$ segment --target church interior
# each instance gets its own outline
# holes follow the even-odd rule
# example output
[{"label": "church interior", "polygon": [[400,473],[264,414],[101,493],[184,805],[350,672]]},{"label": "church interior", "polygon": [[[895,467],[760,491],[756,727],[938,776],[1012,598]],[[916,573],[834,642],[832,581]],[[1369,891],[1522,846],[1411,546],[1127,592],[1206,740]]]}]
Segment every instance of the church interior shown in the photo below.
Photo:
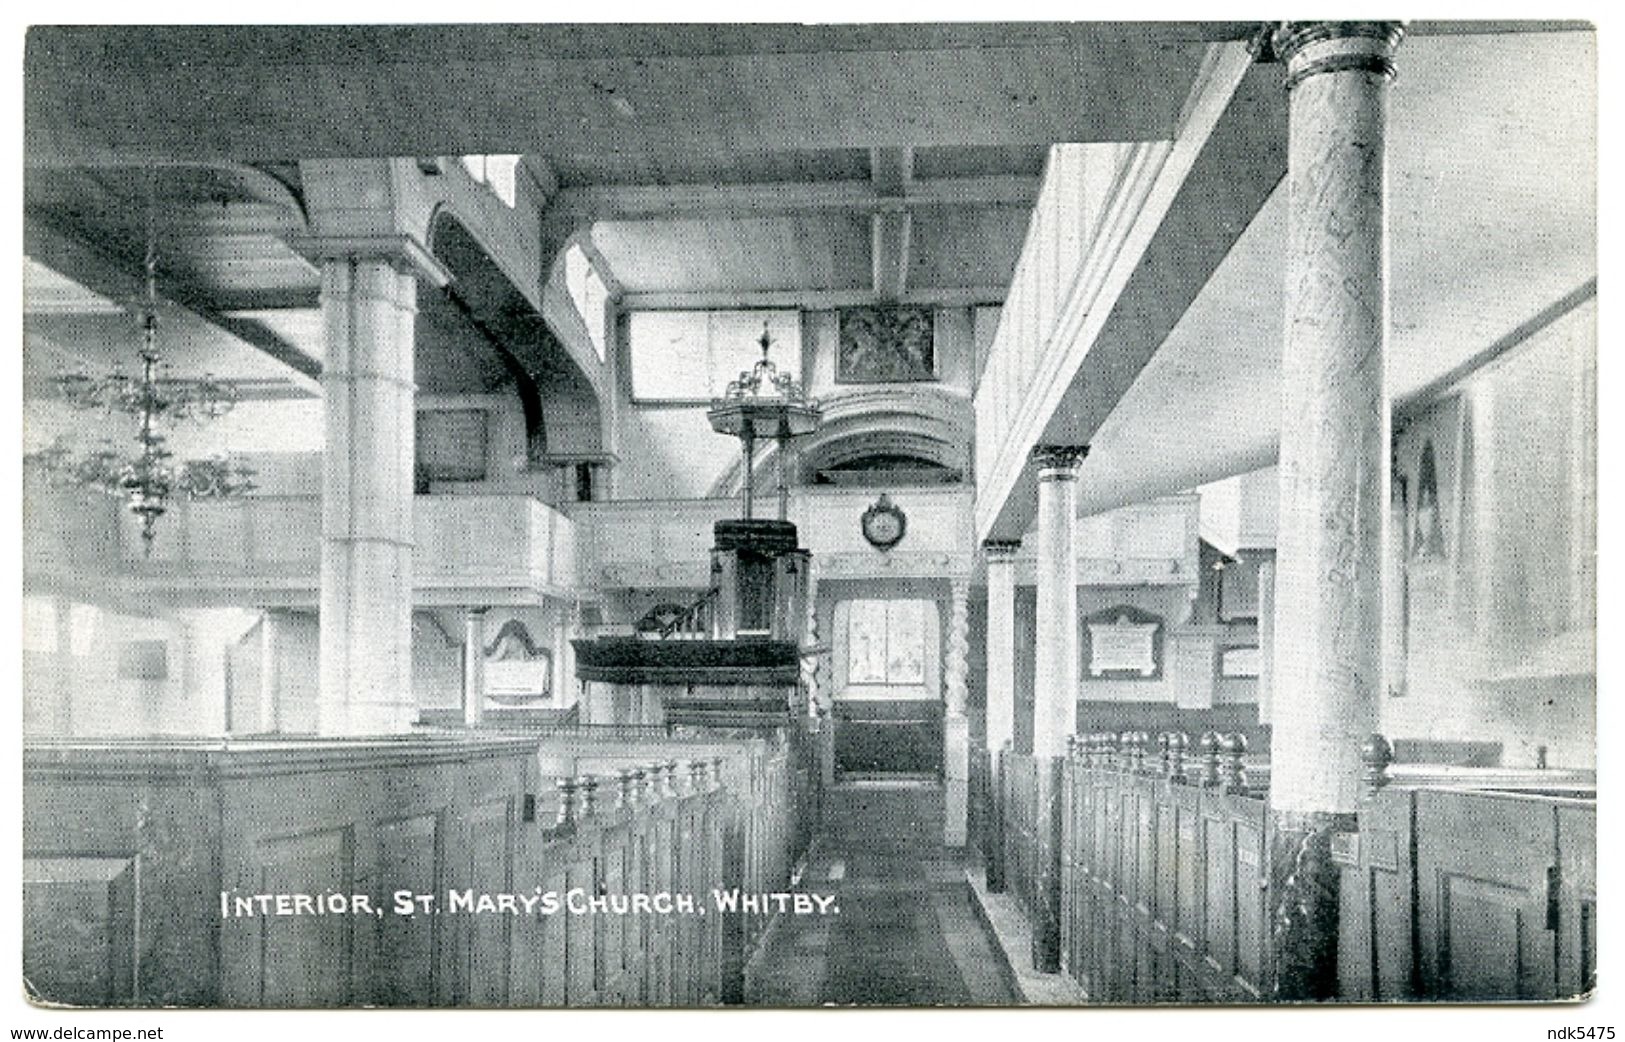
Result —
[{"label": "church interior", "polygon": [[31,28],[24,63],[23,977],[33,1001],[97,1007],[430,1007],[1206,1004],[1549,1000],[1589,994],[1596,973],[1596,35],[1583,23],[1421,21],[836,25],[88,26]]}]

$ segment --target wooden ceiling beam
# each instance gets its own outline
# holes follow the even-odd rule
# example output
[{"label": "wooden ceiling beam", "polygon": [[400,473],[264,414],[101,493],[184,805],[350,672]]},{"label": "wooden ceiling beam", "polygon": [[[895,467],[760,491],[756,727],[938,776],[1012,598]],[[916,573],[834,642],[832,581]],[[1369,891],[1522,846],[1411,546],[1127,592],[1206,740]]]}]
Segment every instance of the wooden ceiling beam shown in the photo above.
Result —
[{"label": "wooden ceiling beam", "polygon": [[[872,284],[877,299],[886,302],[896,302],[905,291],[909,272],[912,219],[906,209],[888,209],[871,215]],[[906,197],[913,178],[913,149],[908,146],[870,149],[871,182],[880,197]]]},{"label": "wooden ceiling beam", "polygon": [[[24,254],[64,275],[88,289],[117,303],[140,299],[144,293],[142,278],[134,267],[127,267],[73,234],[37,218],[25,221]],[[319,379],[322,363],[257,321],[222,315],[209,295],[178,280],[160,277],[157,288],[160,296],[214,326],[273,357],[310,380]]]},{"label": "wooden ceiling beam", "polygon": [[[882,302],[871,289],[828,290],[744,290],[657,292],[630,292],[622,295],[618,303],[623,310],[712,310],[766,308],[801,308],[809,310],[822,310],[873,305]],[[990,286],[905,288],[897,303],[924,306],[973,306],[1002,304],[1008,287]]]},{"label": "wooden ceiling beam", "polygon": [[907,286],[912,226],[911,214],[905,212],[881,212],[871,216],[871,251],[873,290],[877,299],[889,303],[899,301]]},{"label": "wooden ceiling beam", "polygon": [[896,193],[881,192],[874,182],[857,180],[753,183],[730,185],[607,185],[562,188],[550,202],[550,207],[566,208],[589,219],[611,221],[700,216],[742,216],[828,210],[868,211],[901,210],[924,206],[1031,206],[1038,195],[1040,179],[1025,175],[984,175],[968,177],[913,180]]},{"label": "wooden ceiling beam", "polygon": [[905,195],[913,177],[913,148],[906,147],[870,148],[871,179],[877,193],[884,197],[900,197]]}]

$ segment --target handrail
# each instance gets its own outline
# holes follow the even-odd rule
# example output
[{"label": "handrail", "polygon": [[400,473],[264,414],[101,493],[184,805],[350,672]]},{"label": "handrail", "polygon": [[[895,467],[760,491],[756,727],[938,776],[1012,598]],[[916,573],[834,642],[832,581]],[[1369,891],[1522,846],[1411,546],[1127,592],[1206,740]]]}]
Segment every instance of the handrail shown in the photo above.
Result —
[{"label": "handrail", "polygon": [[702,615],[714,602],[720,594],[720,588],[713,586],[682,612],[664,625],[660,631],[660,639],[667,639],[679,632],[690,634],[705,634],[710,627],[706,624],[702,624]]},{"label": "handrail", "polygon": [[712,587],[697,600],[687,605],[664,603],[651,608],[633,627],[639,636],[651,636],[655,639],[664,640],[676,637],[680,639],[696,639],[710,635],[710,626],[705,614],[720,594],[720,588]]}]

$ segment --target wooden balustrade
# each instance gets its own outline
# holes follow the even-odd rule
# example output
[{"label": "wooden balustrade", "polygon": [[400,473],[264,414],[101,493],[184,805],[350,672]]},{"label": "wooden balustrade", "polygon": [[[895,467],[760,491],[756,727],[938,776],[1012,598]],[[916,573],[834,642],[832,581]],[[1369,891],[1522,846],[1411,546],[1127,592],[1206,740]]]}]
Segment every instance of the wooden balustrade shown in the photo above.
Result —
[{"label": "wooden balustrade", "polygon": [[1243,736],[1208,733],[1198,740],[1199,760],[1195,772],[1188,771],[1183,756],[1191,741],[1184,733],[1127,732],[1084,736],[1060,766],[1061,810],[1059,914],[1063,966],[1094,1002],[1249,1002],[1261,997],[1267,925],[1265,895],[1265,804],[1246,792]]},{"label": "wooden balustrade", "polygon": [[[1269,999],[1269,847],[1263,782],[1269,772],[1248,761],[1246,737],[1238,733],[1129,732],[1074,735],[1065,756],[1052,761],[1011,754],[989,758],[992,830],[986,842],[1032,922],[1035,969],[1060,969],[1075,979],[1092,1002],[1243,1003]],[[1393,747],[1379,735],[1363,745],[1366,787],[1356,830],[1336,835],[1332,856],[1340,866],[1339,997],[1350,1001],[1555,999],[1576,997],[1594,987],[1596,960],[1595,800],[1587,772],[1392,765]]]},{"label": "wooden balustrade", "polygon": [[[615,750],[636,758],[612,773],[549,778],[533,737],[231,743],[129,741],[35,744],[25,753],[25,974],[39,999],[87,1005],[252,1007],[700,1005],[741,1001],[744,960],[769,923],[764,913],[717,913],[712,890],[783,891],[806,839],[806,776],[790,744],[716,738],[683,762],[686,746],[669,741]],[[343,898],[344,912],[308,914],[335,894]]]}]

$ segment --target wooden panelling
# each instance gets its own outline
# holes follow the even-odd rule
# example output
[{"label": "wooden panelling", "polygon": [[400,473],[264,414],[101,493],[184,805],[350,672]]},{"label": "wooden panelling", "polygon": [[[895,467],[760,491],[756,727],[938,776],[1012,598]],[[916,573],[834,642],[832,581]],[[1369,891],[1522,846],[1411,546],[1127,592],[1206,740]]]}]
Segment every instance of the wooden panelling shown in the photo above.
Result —
[{"label": "wooden panelling", "polygon": [[[1061,853],[1054,870],[1060,891],[1052,899],[1057,910],[1062,968],[1079,983],[1091,1000],[1110,1003],[1251,1002],[1262,997],[1267,933],[1264,852],[1265,807],[1262,799],[1172,782],[1168,778],[1091,766],[1069,757],[1060,764],[1060,808],[1049,830]],[[1024,894],[1029,908],[1043,908],[1046,867],[1035,800],[1041,787],[1030,759],[1012,756],[1005,770],[1007,847],[1006,865],[1012,889]],[[1034,914],[1034,933],[1041,932],[1041,921]]]},{"label": "wooden panelling", "polygon": [[137,860],[123,857],[25,857],[23,865],[24,936],[23,941],[23,975],[31,996],[46,1001],[89,1006],[127,1004],[134,993]]},{"label": "wooden panelling", "polygon": [[1358,1001],[1396,1001],[1415,997],[1418,991],[1412,930],[1415,920],[1415,880],[1413,851],[1415,790],[1391,787],[1374,794],[1361,805],[1359,834],[1351,842],[1334,849],[1334,857],[1341,863],[1339,925],[1339,989],[1341,996]]},{"label": "wooden panelling", "polygon": [[[335,1007],[350,1003],[353,963],[352,936],[356,920],[352,914],[264,916],[247,925],[240,919],[235,924],[259,932],[262,957],[258,962],[256,1006]],[[349,826],[267,838],[259,843],[255,858],[256,884],[252,893],[277,895],[304,894],[351,896],[357,892],[354,883],[354,832]]]},{"label": "wooden panelling", "polygon": [[[59,743],[29,748],[25,778],[25,956],[31,986],[41,999],[85,1004],[284,1007],[393,1006],[698,1005],[739,999],[744,961],[769,924],[765,913],[698,914],[714,890],[783,891],[806,840],[811,777],[796,743],[720,739],[704,743],[707,769],[697,792],[689,785],[688,759],[698,747],[678,739],[624,745],[617,751],[644,765],[683,757],[675,787],[651,781],[622,806],[613,779],[603,778],[592,813],[535,815],[537,791],[555,782],[540,772],[539,738],[492,738],[252,743],[156,742]],[[646,912],[627,904],[635,894],[692,895],[693,911]],[[542,895],[552,891],[560,909],[491,906],[490,897]],[[711,782],[710,755],[725,758],[724,785]],[[434,898],[404,914],[396,894]],[[607,899],[618,904],[593,909],[582,902]]]},{"label": "wooden panelling", "polygon": [[[516,800],[510,796],[477,805],[468,816],[469,831],[467,884],[477,894],[513,893],[514,887],[515,805]],[[484,1007],[503,1006],[508,998],[508,978],[514,920],[512,916],[497,914],[476,914],[468,921],[474,936],[470,937],[467,1000],[470,1005]]]},{"label": "wooden panelling", "polygon": [[1527,791],[1393,787],[1380,790],[1361,802],[1358,833],[1346,835],[1333,852],[1342,867],[1340,886],[1339,987],[1341,997],[1358,1001],[1432,1000],[1469,1001],[1545,1000],[1580,996],[1595,986],[1595,804],[1587,800]]},{"label": "wooden panelling", "polygon": [[1563,997],[1585,995],[1596,988],[1597,925],[1596,807],[1562,803],[1557,808],[1557,862],[1559,886],[1556,895],[1558,996]]},{"label": "wooden panelling", "polygon": [[1546,922],[1548,873],[1555,848],[1556,815],[1549,805],[1504,799],[1477,793],[1418,791],[1416,808],[1419,937],[1424,994],[1474,1000],[1497,998],[1549,999],[1555,995],[1555,939]]},{"label": "wooden panelling", "polygon": [[[59,535],[30,548],[30,566],[48,574],[83,572],[87,560],[98,572],[133,581],[140,589],[161,593],[235,590],[275,588],[281,601],[313,601],[318,577],[321,502],[315,494],[264,494],[237,501],[201,500],[175,503],[162,537],[149,560],[138,536],[138,527],[120,523],[115,534],[120,546],[116,557],[106,553],[107,532],[98,526],[79,525],[66,544]],[[574,524],[568,517],[527,494],[416,496],[414,504],[416,586],[446,594],[469,589],[512,588],[544,590],[573,587],[577,580]]]},{"label": "wooden panelling", "polygon": [[[409,1005],[438,993],[437,949],[442,919],[428,914],[396,915],[392,910],[378,923],[376,968],[371,978],[371,1001],[381,1005]],[[377,840],[377,880],[427,880],[430,892],[444,891],[440,868],[443,856],[439,814],[423,814],[380,823]]]},{"label": "wooden panelling", "polygon": [[[1016,754],[991,759],[999,835],[988,842],[1040,938],[1051,908],[1058,909],[1060,963],[1093,1003],[1244,1003],[1268,1000],[1271,975],[1268,816],[1258,779],[1268,774],[1248,763],[1243,778],[1227,777],[1241,761],[1185,759],[1177,783],[1162,758],[1092,736],[1061,762],[1059,818],[1045,819],[1042,763]],[[1584,996],[1596,985],[1596,812],[1587,785],[1569,772],[1548,771],[1519,778],[1495,771],[1480,789],[1463,788],[1459,769],[1436,767],[1429,787],[1396,784],[1369,794],[1360,802],[1358,830],[1335,834],[1331,856],[1339,867],[1338,999],[1363,1002],[1553,1000]],[[1050,891],[1046,849],[1059,849],[1059,894]]]}]

